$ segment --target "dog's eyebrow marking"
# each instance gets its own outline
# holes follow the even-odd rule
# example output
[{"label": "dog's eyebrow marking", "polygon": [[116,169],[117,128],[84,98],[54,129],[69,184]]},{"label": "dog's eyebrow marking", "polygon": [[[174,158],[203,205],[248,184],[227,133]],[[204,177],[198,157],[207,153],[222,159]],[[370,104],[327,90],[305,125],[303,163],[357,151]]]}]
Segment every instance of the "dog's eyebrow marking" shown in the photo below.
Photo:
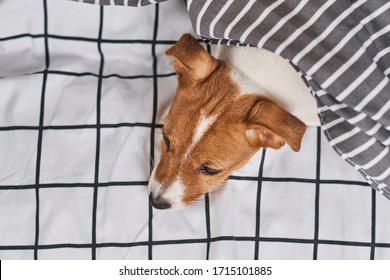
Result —
[{"label": "dog's eyebrow marking", "polygon": [[216,121],[217,117],[216,115],[212,116],[206,116],[202,110],[197,125],[194,132],[191,144],[188,147],[183,157],[182,163],[183,162],[184,162],[195,146],[203,136],[207,130],[211,127],[212,124]]}]

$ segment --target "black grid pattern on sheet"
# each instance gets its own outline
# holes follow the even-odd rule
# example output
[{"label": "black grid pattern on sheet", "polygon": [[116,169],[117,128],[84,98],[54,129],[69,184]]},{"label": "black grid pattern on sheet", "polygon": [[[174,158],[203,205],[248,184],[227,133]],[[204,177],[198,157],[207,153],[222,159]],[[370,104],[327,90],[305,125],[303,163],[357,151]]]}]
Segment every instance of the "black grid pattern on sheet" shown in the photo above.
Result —
[{"label": "black grid pattern on sheet", "polygon": [[[45,99],[47,76],[49,75],[44,71],[43,75],[42,90],[40,104],[41,102],[40,111],[39,126],[38,143],[36,165],[36,171],[35,192],[36,198],[35,233],[34,255],[34,259],[38,259],[38,251],[37,247],[39,243],[39,231],[40,225],[39,221],[40,198],[39,194],[40,174],[41,161],[42,147],[43,127],[44,121],[44,111]],[[48,69],[50,65],[50,56],[47,36],[48,32],[48,21],[47,23],[48,17],[47,15],[48,11],[47,6],[47,2],[43,0],[44,18],[44,28],[45,50],[45,68]]]},{"label": "black grid pattern on sheet", "polygon": [[[171,45],[175,41],[158,41],[157,36],[159,25],[159,4],[155,4],[155,14],[153,34],[153,40],[109,40],[102,38],[102,30],[104,23],[104,7],[100,7],[100,22],[99,33],[96,38],[68,37],[49,34],[47,29],[48,19],[47,0],[43,0],[45,34],[18,34],[12,37],[0,38],[0,42],[17,39],[22,37],[45,38],[45,70],[33,74],[43,74],[39,126],[8,126],[0,127],[0,131],[32,130],[38,132],[38,146],[35,184],[17,185],[0,185],[0,190],[35,190],[36,200],[35,243],[30,245],[1,245],[0,250],[34,250],[34,259],[40,259],[40,251],[61,248],[84,248],[91,249],[91,259],[96,259],[96,248],[117,247],[136,247],[141,246],[148,247],[148,258],[153,259],[153,248],[160,245],[179,244],[207,244],[205,259],[210,259],[211,244],[220,241],[242,241],[255,243],[254,259],[260,259],[259,244],[266,242],[275,242],[309,244],[313,244],[313,259],[317,259],[318,245],[323,244],[366,247],[371,248],[370,258],[375,260],[375,248],[390,248],[390,243],[377,243],[375,239],[376,201],[376,192],[372,190],[372,242],[364,242],[328,240],[318,238],[320,189],[322,184],[337,184],[368,188],[368,183],[361,181],[337,180],[321,179],[320,169],[321,141],[321,130],[317,129],[317,145],[316,174],[315,178],[268,177],[263,175],[264,164],[267,160],[267,150],[263,150],[259,169],[258,176],[231,176],[228,180],[241,181],[252,181],[257,183],[256,218],[256,231],[253,236],[220,236],[212,237],[210,230],[211,219],[210,221],[209,195],[205,196],[206,237],[197,239],[161,240],[153,240],[153,209],[149,204],[149,240],[140,242],[97,242],[96,235],[96,214],[98,203],[99,190],[117,186],[146,187],[148,182],[142,181],[99,182],[100,140],[101,129],[127,127],[142,127],[150,129],[150,145],[151,167],[155,156],[154,145],[156,131],[163,126],[157,122],[156,116],[158,96],[158,80],[174,75],[175,73],[159,75],[157,68],[158,59],[156,55],[156,45]],[[315,233],[312,239],[297,238],[263,237],[260,233],[260,221],[262,186],[263,182],[297,182],[314,185],[316,190],[315,201]],[[39,213],[40,209],[40,190],[50,188],[70,188],[74,187],[93,188],[93,212],[91,224],[92,243],[43,244],[39,243],[40,229]],[[95,158],[95,170],[94,183],[41,183],[40,178],[40,165],[44,131],[72,130],[73,129],[96,129]],[[49,75],[93,76],[98,78],[98,83],[96,95],[96,124],[76,125],[44,125],[44,116],[46,81]],[[124,79],[148,79],[153,85],[153,117],[150,123],[119,123],[107,124],[101,123],[100,113],[101,93],[101,87],[105,80],[113,77]],[[49,70],[50,62],[50,51],[48,41],[52,38],[60,40],[84,41],[95,42],[100,54],[100,66],[99,73],[78,73]],[[153,59],[153,76],[123,76],[115,74],[103,75],[105,57],[101,47],[101,43],[114,44],[144,44],[146,48],[150,48]],[[146,198],[145,203],[149,203]]]},{"label": "black grid pattern on sheet", "polygon": [[[170,77],[177,74],[173,73],[158,75],[157,68],[156,45],[172,45],[176,41],[157,41],[159,5],[155,5],[155,22],[153,40],[106,40],[102,38],[102,34],[104,21],[104,7],[100,6],[100,18],[99,35],[95,38],[61,36],[48,33],[48,15],[47,0],[42,0],[42,6],[44,13],[44,34],[20,34],[8,37],[0,38],[0,42],[14,40],[25,37],[29,37],[33,39],[44,38],[45,42],[45,69],[28,75],[34,75],[43,74],[43,78],[41,95],[39,126],[4,126],[0,127],[0,131],[6,131],[29,130],[38,131],[38,145],[36,161],[36,175],[35,184],[27,185],[4,185],[0,186],[0,190],[12,190],[35,189],[36,202],[35,229],[35,244],[26,246],[0,246],[0,250],[18,250],[25,249],[34,251],[34,259],[39,259],[39,250],[54,248],[91,248],[91,259],[96,259],[96,248],[109,245],[97,244],[96,237],[96,219],[98,192],[99,188],[117,186],[146,186],[148,181],[114,182],[99,183],[99,176],[100,146],[100,139],[101,129],[108,128],[133,127],[141,127],[150,128],[151,134],[150,143],[150,149],[151,159],[154,159],[154,148],[155,128],[161,128],[163,125],[156,122],[157,104],[157,82],[158,78]],[[93,188],[92,240],[92,244],[65,244],[39,245],[40,224],[39,220],[40,198],[39,193],[41,188],[71,188],[73,187],[82,187]],[[95,174],[93,183],[65,183],[45,184],[40,182],[40,169],[42,146],[43,131],[52,130],[71,130],[74,129],[96,129],[96,137]],[[98,78],[97,86],[96,107],[96,124],[76,125],[44,125],[44,121],[46,82],[49,75],[60,75],[81,77],[84,76],[90,76]],[[104,79],[107,79],[114,77],[122,79],[148,79],[153,82],[154,92],[154,103],[153,118],[150,123],[124,123],[102,124],[100,115],[101,109],[101,104],[102,84]],[[50,53],[48,40],[52,38],[61,40],[84,41],[96,43],[100,57],[100,64],[99,73],[84,72],[80,73],[54,70],[50,70]],[[153,57],[153,75],[145,75],[125,76],[117,74],[103,75],[104,63],[104,55],[101,45],[102,43],[121,44],[143,44],[147,47],[151,48],[151,52]],[[152,209],[150,205],[150,220],[149,224],[150,240],[147,245],[149,246],[149,258],[152,259]],[[135,246],[143,244],[119,244],[117,246]]]}]

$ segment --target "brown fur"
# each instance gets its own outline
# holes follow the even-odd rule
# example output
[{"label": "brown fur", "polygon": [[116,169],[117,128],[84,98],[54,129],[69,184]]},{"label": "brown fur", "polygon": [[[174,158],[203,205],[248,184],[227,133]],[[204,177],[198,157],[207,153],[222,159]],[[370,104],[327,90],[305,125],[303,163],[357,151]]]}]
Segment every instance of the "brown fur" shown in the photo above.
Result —
[{"label": "brown fur", "polygon": [[[169,137],[170,147],[169,152],[163,140],[161,144],[162,154],[156,170],[156,180],[161,183],[163,189],[168,187],[179,177],[185,188],[183,200],[184,204],[190,204],[206,192],[221,185],[233,171],[243,166],[259,148],[266,147],[277,149],[287,143],[294,151],[298,151],[306,127],[302,122],[277,105],[269,99],[260,95],[244,94],[240,92],[238,87],[231,78],[230,69],[225,63],[212,57],[189,35],[183,35],[181,39],[165,53],[173,58],[173,66],[178,75],[179,84],[173,103],[164,123],[164,133]],[[216,120],[206,132],[187,157],[182,158],[192,141],[193,135],[201,114],[208,116],[217,116]],[[198,168],[205,165],[217,169],[222,169],[221,173],[211,176],[200,173]]]}]

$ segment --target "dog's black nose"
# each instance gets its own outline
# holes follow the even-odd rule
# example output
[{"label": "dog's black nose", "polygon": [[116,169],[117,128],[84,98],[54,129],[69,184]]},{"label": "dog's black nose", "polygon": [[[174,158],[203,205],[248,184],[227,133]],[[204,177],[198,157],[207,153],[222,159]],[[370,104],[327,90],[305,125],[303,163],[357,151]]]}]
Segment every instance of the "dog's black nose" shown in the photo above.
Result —
[{"label": "dog's black nose", "polygon": [[167,209],[171,207],[171,204],[163,199],[162,200],[161,196],[160,196],[156,198],[150,193],[149,198],[149,200],[152,206],[157,209],[164,210],[162,209]]}]

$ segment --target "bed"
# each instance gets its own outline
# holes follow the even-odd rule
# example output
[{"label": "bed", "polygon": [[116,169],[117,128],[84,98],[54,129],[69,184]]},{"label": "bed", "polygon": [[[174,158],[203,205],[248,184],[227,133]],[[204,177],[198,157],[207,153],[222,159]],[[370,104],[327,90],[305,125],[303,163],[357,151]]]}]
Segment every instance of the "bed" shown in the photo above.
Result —
[{"label": "bed", "polygon": [[[220,191],[209,193],[192,206],[178,211],[155,210],[149,203],[147,186],[151,168],[159,155],[159,143],[161,139],[162,113],[174,96],[177,82],[170,60],[163,53],[184,33],[197,33],[210,43],[249,44],[254,42],[240,41],[232,36],[225,39],[214,31],[209,34],[197,20],[213,7],[211,1],[92,1],[2,0],[0,7],[0,259],[154,259],[295,259],[390,259],[390,203],[383,185],[374,185],[342,157],[322,128],[309,127],[298,154],[285,147],[277,151],[266,149],[259,151],[246,166],[231,175]],[[218,26],[211,15],[203,24]],[[214,45],[205,43],[205,48],[213,53]],[[316,93],[315,78],[308,83]],[[265,45],[269,50],[276,50],[278,45]],[[227,5],[228,1],[215,1]]]}]

